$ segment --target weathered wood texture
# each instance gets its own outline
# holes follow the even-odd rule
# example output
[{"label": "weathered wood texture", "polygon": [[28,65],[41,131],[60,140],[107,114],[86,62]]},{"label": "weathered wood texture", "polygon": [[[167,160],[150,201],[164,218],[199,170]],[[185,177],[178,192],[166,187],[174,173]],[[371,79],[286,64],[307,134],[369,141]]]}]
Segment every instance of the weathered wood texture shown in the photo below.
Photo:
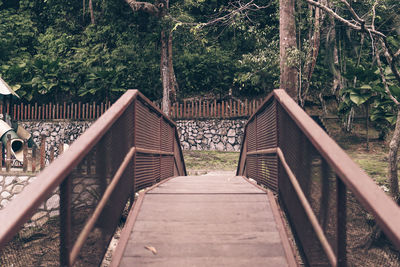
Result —
[{"label": "weathered wood texture", "polygon": [[[119,266],[288,266],[286,257],[276,225],[267,194],[239,177],[231,176],[189,176],[175,178],[153,189],[146,194],[132,230],[121,261]],[[146,246],[154,247],[158,253],[153,254]]]}]

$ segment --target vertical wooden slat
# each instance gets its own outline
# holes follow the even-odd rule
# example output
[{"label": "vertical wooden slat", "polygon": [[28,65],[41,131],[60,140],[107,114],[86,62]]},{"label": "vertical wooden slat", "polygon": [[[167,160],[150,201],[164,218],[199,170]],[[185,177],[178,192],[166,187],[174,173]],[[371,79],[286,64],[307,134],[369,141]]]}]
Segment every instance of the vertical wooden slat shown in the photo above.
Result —
[{"label": "vertical wooden slat", "polygon": [[81,114],[82,116],[81,111],[81,106],[82,104],[79,100],[78,105],[78,119],[77,117],[78,120],[82,119]]},{"label": "vertical wooden slat", "polygon": [[64,102],[63,105],[63,119],[66,119],[66,102]]},{"label": "vertical wooden slat", "polygon": [[94,101],[93,104],[93,119],[95,119],[96,103]]},{"label": "vertical wooden slat", "polygon": [[19,120],[20,112],[20,105],[18,104],[16,104],[16,119]]},{"label": "vertical wooden slat", "polygon": [[70,117],[69,118],[70,114],[70,105],[67,105],[66,108],[67,108],[66,115],[66,119],[69,119]]},{"label": "vertical wooden slat", "polygon": [[53,106],[51,102],[49,103],[49,107],[48,118],[46,119],[53,119],[52,114],[52,108]]},{"label": "vertical wooden slat", "polygon": [[229,102],[229,117],[232,117],[233,116],[232,99],[230,99]]},{"label": "vertical wooden slat", "polygon": [[14,104],[13,107],[13,119],[16,120],[16,104]]},{"label": "vertical wooden slat", "polygon": [[104,112],[104,105],[103,101],[100,105],[100,114],[101,116]]},{"label": "vertical wooden slat", "polygon": [[45,114],[45,106],[46,105],[42,104],[42,112],[41,116],[43,120],[46,119]]},{"label": "vertical wooden slat", "polygon": [[222,101],[221,104],[221,117],[224,118],[225,116],[225,101]]},{"label": "vertical wooden slat", "polygon": [[56,105],[56,119],[59,119],[59,114],[60,114],[59,110],[60,106],[58,102]]},{"label": "vertical wooden slat", "polygon": [[10,114],[10,103],[7,103],[7,112],[5,113]]},{"label": "vertical wooden slat", "polygon": [[186,118],[187,118],[187,116],[186,111],[187,113],[186,104],[187,104],[186,100],[184,100],[183,105],[183,117]]},{"label": "vertical wooden slat", "polygon": [[96,115],[96,119],[99,118],[100,114],[100,106],[98,105],[96,105],[97,113]]},{"label": "vertical wooden slat", "polygon": [[27,111],[28,109],[27,115],[27,119],[30,120],[31,120],[31,106],[29,103],[28,106]]}]

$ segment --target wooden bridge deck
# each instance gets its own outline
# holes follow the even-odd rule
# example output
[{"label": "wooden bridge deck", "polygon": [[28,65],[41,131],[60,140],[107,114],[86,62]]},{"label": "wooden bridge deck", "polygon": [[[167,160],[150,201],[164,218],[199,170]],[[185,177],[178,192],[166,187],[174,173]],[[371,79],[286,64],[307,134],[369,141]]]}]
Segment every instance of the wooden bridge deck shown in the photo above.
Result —
[{"label": "wooden bridge deck", "polygon": [[[273,197],[240,177],[229,175],[220,175],[216,176],[187,176],[174,178],[147,192],[137,203],[130,213],[112,264],[114,266],[289,266],[296,266],[295,262]],[[155,254],[151,251],[153,247]]]}]

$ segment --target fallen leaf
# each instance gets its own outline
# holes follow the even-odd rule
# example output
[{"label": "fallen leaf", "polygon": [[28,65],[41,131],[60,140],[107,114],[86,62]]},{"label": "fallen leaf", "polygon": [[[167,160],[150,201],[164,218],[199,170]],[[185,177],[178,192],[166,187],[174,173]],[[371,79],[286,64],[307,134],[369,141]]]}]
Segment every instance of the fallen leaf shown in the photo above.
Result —
[{"label": "fallen leaf", "polygon": [[155,255],[157,254],[157,250],[152,246],[145,246],[145,250],[146,249],[150,251]]}]

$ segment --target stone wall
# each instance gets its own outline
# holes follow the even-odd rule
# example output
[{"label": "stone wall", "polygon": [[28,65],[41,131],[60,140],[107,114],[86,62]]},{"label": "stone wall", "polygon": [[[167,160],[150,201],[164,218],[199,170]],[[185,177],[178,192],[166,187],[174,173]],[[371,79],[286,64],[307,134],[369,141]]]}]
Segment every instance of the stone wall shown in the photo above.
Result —
[{"label": "stone wall", "polygon": [[[92,121],[55,121],[51,122],[48,121],[44,122],[21,122],[20,125],[33,135],[34,142],[39,146],[41,139],[41,135],[46,135],[46,140],[47,164],[49,157],[49,149],[52,145],[55,149],[55,154],[58,155],[58,145],[62,143],[65,144],[70,144],[78,138],[84,131],[90,127]],[[11,201],[31,182],[37,178],[34,176],[0,175],[0,210],[4,208]],[[37,211],[26,225],[27,226],[41,226],[52,217],[59,215],[59,194],[58,189],[39,207]],[[74,206],[81,206],[83,202],[88,202],[90,197],[82,196],[91,185],[87,184],[88,183],[94,184],[93,179],[86,179],[84,189],[74,188]]]},{"label": "stone wall", "polygon": [[[84,207],[91,208],[97,204],[100,189],[99,180],[95,175],[89,175],[81,174],[81,177],[76,177],[73,179],[72,192],[72,209],[76,209]],[[27,185],[37,178],[34,176],[0,176],[0,210],[4,209]],[[39,227],[46,223],[51,218],[59,215],[60,200],[59,189],[58,187],[40,206],[30,219],[25,225],[25,227]]]},{"label": "stone wall", "polygon": [[58,148],[60,143],[66,144],[70,144],[80,136],[85,130],[89,128],[93,121],[48,121],[44,122],[20,122],[21,126],[25,128],[29,132],[33,135],[33,140],[39,148],[41,137],[41,135],[46,135],[46,141],[47,161],[48,159],[49,149],[52,145],[55,149],[55,154],[58,155]]},{"label": "stone wall", "polygon": [[207,150],[230,151],[240,151],[242,138],[244,131],[245,119],[212,119],[208,120],[180,120],[176,122],[178,129],[181,133],[180,137],[181,145],[184,150]]}]

